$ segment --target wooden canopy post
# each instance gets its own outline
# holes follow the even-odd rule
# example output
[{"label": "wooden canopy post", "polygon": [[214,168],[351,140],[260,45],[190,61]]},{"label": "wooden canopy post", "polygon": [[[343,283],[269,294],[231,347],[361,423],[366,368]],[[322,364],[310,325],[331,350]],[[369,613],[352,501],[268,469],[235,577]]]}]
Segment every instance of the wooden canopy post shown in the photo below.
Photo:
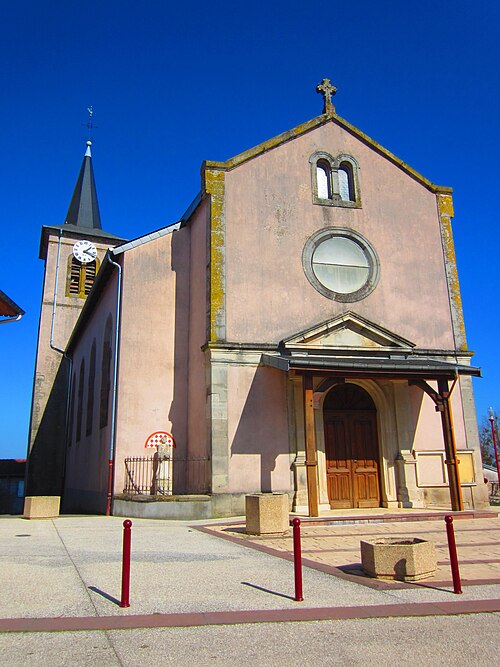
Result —
[{"label": "wooden canopy post", "polygon": [[314,517],[319,516],[318,490],[317,467],[317,459],[315,435],[314,413],[313,400],[313,379],[311,374],[306,374],[303,377],[304,397],[305,446],[307,487],[308,495],[308,504],[309,516]]},{"label": "wooden canopy post", "polygon": [[448,380],[445,378],[438,378],[437,382],[438,386],[437,392],[423,380],[417,379],[408,380],[409,384],[419,386],[423,391],[429,395],[436,405],[436,410],[440,412],[441,416],[444,443],[449,486],[452,511],[463,511],[464,507],[463,502],[455,440],[450,399],[451,392],[448,386]]},{"label": "wooden canopy post", "polygon": [[450,395],[447,379],[438,379],[438,392],[442,400],[440,408],[446,457],[446,463],[448,470],[448,477],[449,481],[452,510],[457,511],[463,511],[464,508],[461,487],[453,425],[451,404],[449,399]]}]

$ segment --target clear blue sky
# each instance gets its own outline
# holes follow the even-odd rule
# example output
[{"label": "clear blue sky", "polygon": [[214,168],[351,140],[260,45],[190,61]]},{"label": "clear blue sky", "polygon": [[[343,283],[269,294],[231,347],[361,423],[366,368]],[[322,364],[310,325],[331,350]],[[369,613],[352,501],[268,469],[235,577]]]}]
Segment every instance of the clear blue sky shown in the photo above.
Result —
[{"label": "clear blue sky", "polygon": [[438,185],[453,186],[455,209],[454,231],[469,347],[477,352],[473,362],[482,367],[484,378],[474,382],[478,412],[482,416],[490,404],[500,409],[498,342],[498,233],[500,85],[499,72],[500,4],[492,0],[418,0],[360,0],[353,2],[274,0],[267,2],[135,0],[18,0],[1,2],[0,25],[2,153],[0,199],[2,230],[0,288],[27,312],[21,322],[0,327],[2,370],[0,381],[0,457],[25,457],[43,270],[38,254],[41,225],[63,223],[85,148],[86,107],[93,104],[95,125],[93,157],[103,228],[128,239],[177,221],[200,188],[199,168],[203,159],[224,160],[322,112],[322,102],[314,87],[326,76],[339,88],[335,101],[338,113]]}]

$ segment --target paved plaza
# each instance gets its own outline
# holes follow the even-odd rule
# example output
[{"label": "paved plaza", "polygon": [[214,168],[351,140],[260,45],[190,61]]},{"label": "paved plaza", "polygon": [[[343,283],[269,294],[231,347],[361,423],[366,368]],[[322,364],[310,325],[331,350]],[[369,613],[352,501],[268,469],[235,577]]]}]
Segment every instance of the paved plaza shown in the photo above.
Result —
[{"label": "paved plaza", "polygon": [[[31,521],[13,517],[0,517],[0,664],[110,667],[148,664],[167,665],[361,665],[373,654],[386,665],[491,665],[497,661],[497,640],[500,630],[500,520],[496,518],[456,520],[455,524],[464,594],[452,594],[443,521],[430,521],[328,525],[303,525],[304,602],[295,603],[290,537],[248,537],[238,522],[178,522],[133,519],[132,537],[131,607],[119,608],[123,518],[63,516],[53,520]],[[415,585],[366,579],[359,570],[359,539],[379,535],[425,536],[437,543],[438,571],[434,578]]]},{"label": "paved plaza", "polygon": [[[350,575],[353,581],[376,588],[411,587],[415,584],[388,583],[366,577],[361,570],[360,555],[360,540],[374,540],[381,537],[403,538],[414,537],[432,541],[436,550],[437,568],[435,576],[424,580],[419,585],[429,587],[453,588],[445,521],[441,520],[379,522],[373,519],[366,523],[343,524],[338,522],[332,524],[312,525],[304,522],[301,527],[303,561],[307,566],[339,576]],[[499,518],[461,519],[455,518],[453,523],[459,556],[460,572],[462,585],[500,584],[500,522]],[[291,530],[287,536],[246,536],[244,523],[208,526],[203,530],[273,555],[291,559],[293,548]]]}]

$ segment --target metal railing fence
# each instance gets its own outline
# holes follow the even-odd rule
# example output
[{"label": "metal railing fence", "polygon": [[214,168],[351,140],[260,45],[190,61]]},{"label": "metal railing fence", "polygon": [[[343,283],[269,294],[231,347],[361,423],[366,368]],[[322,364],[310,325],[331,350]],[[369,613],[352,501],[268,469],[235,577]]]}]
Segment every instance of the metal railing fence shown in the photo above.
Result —
[{"label": "metal railing fence", "polygon": [[128,457],[124,459],[125,469],[125,480],[123,493],[127,495],[172,495],[172,475],[173,459],[170,457],[161,458],[156,455],[149,457]]}]

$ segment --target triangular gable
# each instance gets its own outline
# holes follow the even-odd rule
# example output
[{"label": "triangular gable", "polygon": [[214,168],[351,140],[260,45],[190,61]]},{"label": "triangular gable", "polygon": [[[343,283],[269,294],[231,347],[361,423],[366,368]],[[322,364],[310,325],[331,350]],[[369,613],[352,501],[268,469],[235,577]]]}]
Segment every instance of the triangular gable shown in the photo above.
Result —
[{"label": "triangular gable", "polygon": [[411,352],[415,344],[386,329],[359,316],[352,312],[349,312],[297,334],[282,341],[280,347],[290,350],[355,350],[359,350]]},{"label": "triangular gable", "polygon": [[203,191],[205,188],[205,171],[228,171],[270,150],[274,149],[327,123],[332,122],[338,125],[394,164],[411,177],[432,192],[437,193],[452,193],[452,188],[436,185],[360,130],[332,111],[328,111],[316,117],[235,156],[224,162],[205,161],[202,166]]}]

